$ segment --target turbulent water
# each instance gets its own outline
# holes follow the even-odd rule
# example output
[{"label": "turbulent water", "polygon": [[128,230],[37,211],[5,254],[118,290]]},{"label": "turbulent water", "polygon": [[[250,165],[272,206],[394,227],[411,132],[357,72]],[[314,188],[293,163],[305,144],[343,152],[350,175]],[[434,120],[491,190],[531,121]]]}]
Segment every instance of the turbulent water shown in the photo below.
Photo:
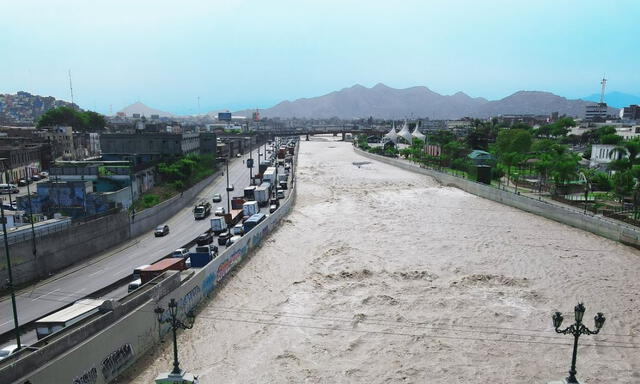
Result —
[{"label": "turbulent water", "polygon": [[[583,300],[587,308],[585,324],[592,327],[595,311],[603,311],[608,319],[600,336],[582,336],[578,357],[578,377],[589,382],[640,383],[640,252],[621,244],[438,184],[433,179],[363,158],[346,143],[317,138],[310,142],[302,142],[299,157],[297,202],[291,214],[256,253],[231,276],[199,314],[194,328],[179,335],[181,367],[200,375],[200,383],[540,383],[565,377],[570,365],[572,337],[554,334],[550,314],[560,309],[569,324],[574,304]],[[123,382],[150,383],[157,373],[171,368],[172,350],[170,340],[134,367]]]}]

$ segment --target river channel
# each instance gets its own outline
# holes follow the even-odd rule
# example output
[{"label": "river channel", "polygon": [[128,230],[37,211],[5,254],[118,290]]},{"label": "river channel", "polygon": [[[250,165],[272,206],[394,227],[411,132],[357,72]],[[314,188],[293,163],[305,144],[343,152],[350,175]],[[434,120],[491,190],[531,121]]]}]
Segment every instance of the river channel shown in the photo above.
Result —
[{"label": "river channel", "polygon": [[[587,308],[585,324],[592,328],[595,312],[602,311],[608,319],[600,335],[581,337],[578,358],[578,378],[590,383],[640,383],[640,252],[622,244],[438,184],[434,179],[361,157],[354,152],[351,145],[328,136],[301,142],[297,173],[298,189],[295,207],[279,228],[268,237],[260,249],[241,265],[199,312],[194,328],[178,335],[181,367],[200,376],[200,383],[543,383],[565,377],[570,366],[572,337],[555,334],[550,317],[556,309],[565,312],[565,323],[570,323],[574,306],[582,300]],[[172,340],[167,334],[166,341],[138,363],[120,382],[149,384],[158,373],[172,368]]]}]

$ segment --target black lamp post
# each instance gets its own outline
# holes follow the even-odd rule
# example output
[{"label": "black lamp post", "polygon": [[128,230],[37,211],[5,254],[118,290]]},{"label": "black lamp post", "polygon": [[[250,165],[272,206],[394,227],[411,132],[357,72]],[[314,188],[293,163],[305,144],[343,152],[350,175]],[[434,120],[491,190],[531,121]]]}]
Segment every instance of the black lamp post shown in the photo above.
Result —
[{"label": "black lamp post", "polygon": [[227,213],[231,212],[230,211],[230,193],[233,189],[230,184],[229,181],[229,163],[230,159],[228,156],[225,162],[226,164],[226,178],[227,184],[226,188],[227,194]]},{"label": "black lamp post", "polygon": [[576,364],[578,340],[581,334],[589,335],[594,334],[598,334],[604,324],[606,319],[602,313],[598,312],[594,318],[596,330],[592,331],[582,324],[582,320],[586,309],[583,303],[579,303],[574,309],[576,322],[563,330],[559,329],[563,321],[563,317],[561,313],[557,312],[552,316],[554,328],[557,333],[566,334],[572,334],[574,337],[574,342],[571,368],[569,372],[569,377],[566,378],[567,383],[579,383],[575,376],[577,372],[576,369]]},{"label": "black lamp post", "polygon": [[176,333],[177,329],[192,329],[195,319],[194,311],[188,311],[186,315],[187,319],[187,324],[184,323],[177,318],[178,306],[176,300],[172,298],[168,304],[169,318],[163,319],[164,308],[159,307],[154,310],[157,316],[157,319],[160,324],[167,323],[171,325],[173,333],[174,358],[173,369],[171,373],[173,375],[181,375],[182,373],[179,367],[177,343],[177,335]]}]

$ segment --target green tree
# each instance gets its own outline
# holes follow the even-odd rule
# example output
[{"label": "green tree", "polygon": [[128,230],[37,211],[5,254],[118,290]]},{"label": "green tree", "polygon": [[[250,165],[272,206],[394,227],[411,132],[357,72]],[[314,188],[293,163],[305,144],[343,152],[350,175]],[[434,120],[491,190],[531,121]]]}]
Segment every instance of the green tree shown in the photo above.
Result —
[{"label": "green tree", "polygon": [[624,171],[622,172],[617,172],[613,175],[612,180],[614,194],[619,198],[620,202],[623,202],[624,197],[631,195],[635,185],[635,181],[631,171]]}]

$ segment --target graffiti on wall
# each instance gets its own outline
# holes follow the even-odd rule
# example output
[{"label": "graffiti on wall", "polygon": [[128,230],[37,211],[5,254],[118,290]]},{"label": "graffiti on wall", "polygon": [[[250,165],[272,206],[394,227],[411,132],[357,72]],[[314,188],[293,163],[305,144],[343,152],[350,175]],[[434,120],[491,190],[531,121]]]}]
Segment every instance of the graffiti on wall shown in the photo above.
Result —
[{"label": "graffiti on wall", "polygon": [[212,272],[203,279],[202,286],[202,290],[205,295],[208,295],[215,288],[216,278],[216,273]]},{"label": "graffiti on wall", "polygon": [[247,251],[247,245],[233,254],[223,263],[218,267],[217,274],[217,278],[216,282],[220,282],[233,267],[240,261],[242,257]]},{"label": "graffiti on wall", "polygon": [[134,352],[132,346],[128,343],[121,346],[107,356],[102,362],[102,373],[105,380],[107,382],[114,378],[130,363],[134,361]]},{"label": "graffiti on wall", "polygon": [[97,381],[97,368],[93,367],[80,376],[74,379],[73,384],[95,384]]},{"label": "graffiti on wall", "polygon": [[201,294],[200,296],[201,289],[197,284],[184,296],[179,300],[179,306],[185,313],[192,309],[200,300]]}]

